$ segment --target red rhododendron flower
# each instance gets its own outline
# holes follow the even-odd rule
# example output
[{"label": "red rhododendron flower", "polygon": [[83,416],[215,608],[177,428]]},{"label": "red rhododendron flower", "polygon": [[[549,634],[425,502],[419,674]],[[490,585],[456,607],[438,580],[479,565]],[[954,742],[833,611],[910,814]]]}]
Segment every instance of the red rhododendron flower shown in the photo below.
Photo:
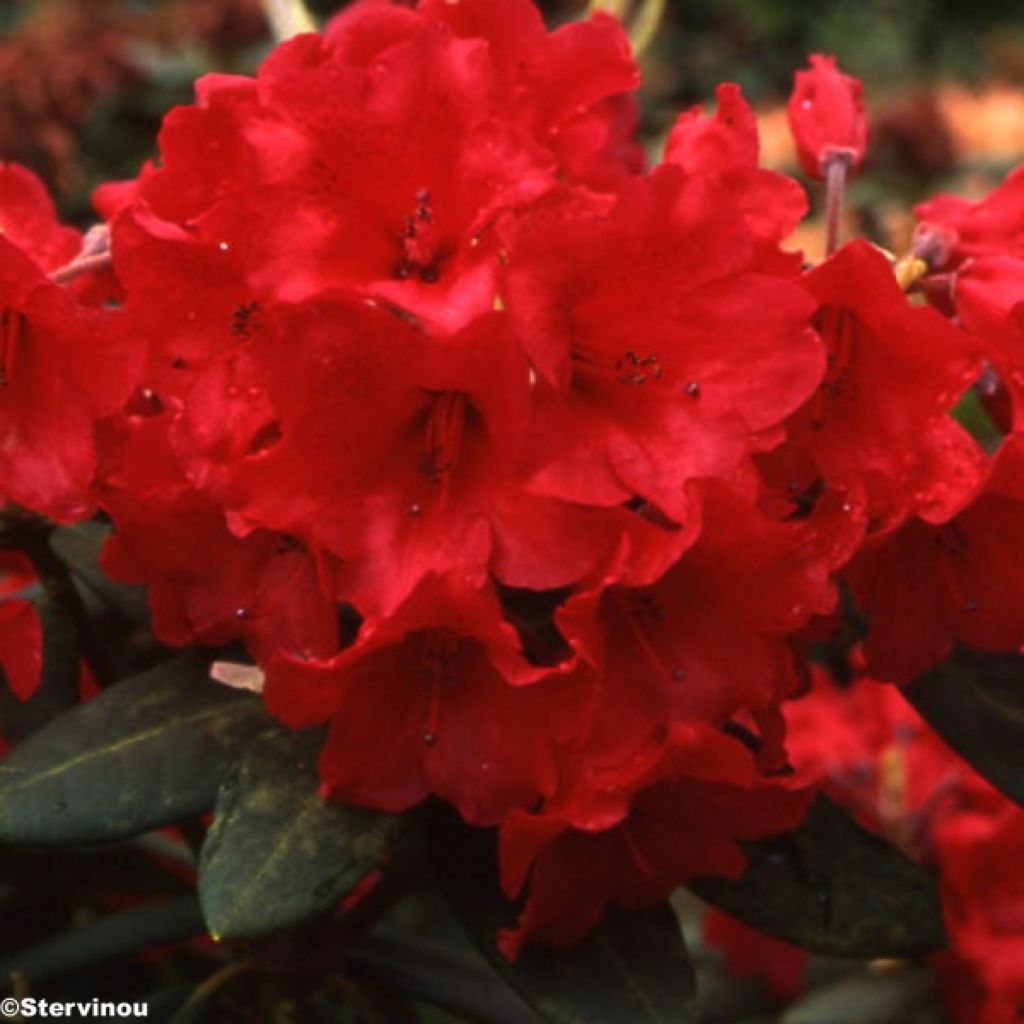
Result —
[{"label": "red rhododendron flower", "polygon": [[603,675],[602,696],[604,734],[598,743],[602,759],[617,750],[625,758],[637,746],[645,745],[670,720],[699,720],[723,726],[738,710],[767,711],[797,688],[797,676],[785,638],[807,623],[812,615],[830,613],[836,601],[829,568],[845,561],[862,532],[854,514],[833,513],[824,501],[813,518],[779,523],[765,518],[754,505],[720,487],[709,488],[703,502],[706,521],[698,541],[661,578],[644,588],[609,585],[571,597],[556,619],[567,640]]},{"label": "red rhododendron flower", "polygon": [[952,948],[933,957],[945,999],[956,1021],[1014,1024],[1024,993],[1024,882],[1018,867],[1024,848],[1024,811],[995,790],[944,744],[894,689],[866,679],[841,691],[819,673],[811,696],[786,706],[790,747],[795,764],[806,773],[816,773],[831,796],[854,811],[864,823],[892,838],[911,854],[938,869]]},{"label": "red rhododendron flower", "polygon": [[571,22],[549,34],[535,5],[517,0],[463,0],[455,5],[444,0],[424,0],[411,10],[383,0],[364,0],[347,8],[327,25],[324,34],[345,51],[345,60],[366,66],[392,46],[427,26],[442,26],[459,38],[485,44],[493,71],[493,99],[500,117],[522,128],[556,155],[563,173],[582,183],[603,187],[643,168],[644,152],[633,136],[637,118],[634,91],[640,79],[625,36],[617,20],[600,13],[586,21]]},{"label": "red rhododendron flower", "polygon": [[781,1002],[790,1002],[799,995],[804,982],[808,957],[805,951],[796,946],[754,930],[727,914],[713,909],[707,912],[701,922],[702,937],[706,943],[724,951],[729,973],[740,977],[757,976],[764,980],[770,993]]},{"label": "red rhododendron flower", "polygon": [[[666,143],[665,162],[679,164],[690,174],[710,176],[727,191],[743,213],[755,238],[767,243],[763,257],[770,260],[774,248],[790,235],[807,212],[807,195],[795,180],[782,174],[758,167],[759,142],[756,121],[738,86],[724,83],[716,89],[718,108],[714,117],[703,118],[699,108],[681,114],[677,119]],[[792,264],[794,272],[799,269],[799,256],[792,255],[779,265]]]},{"label": "red rhododendron flower", "polygon": [[[1024,421],[1024,250],[1020,243],[1020,230],[1024,220],[1024,176],[1018,168],[985,198],[973,202],[956,196],[940,195],[914,208],[919,221],[913,248],[935,273],[927,293],[940,307],[956,316],[984,342],[986,355],[996,373],[985,405],[1002,421],[1018,430]],[[1012,403],[1008,413],[1002,408]]]},{"label": "red rhododendron flower", "polygon": [[943,658],[957,641],[980,650],[1013,651],[1024,646],[1024,453],[1020,437],[1004,443],[983,486],[964,510],[947,522],[932,524],[914,518],[892,535],[863,549],[846,574],[870,624],[865,650],[869,671],[877,678],[905,682]]},{"label": "red rhododendron flower", "polygon": [[842,160],[849,169],[859,166],[863,160],[867,144],[868,128],[862,100],[862,86],[860,81],[840,72],[833,57],[816,54],[809,57],[810,69],[796,72],[793,91],[787,105],[787,113],[801,168],[812,178],[824,178],[826,165],[832,160]]},{"label": "red rhododendron flower", "polygon": [[42,668],[42,631],[40,622],[34,606],[30,601],[17,599],[3,599],[0,603],[0,662],[7,685],[12,693],[22,701],[31,697],[38,685]]},{"label": "red rhododendron flower", "polygon": [[805,275],[806,286],[820,305],[816,321],[828,351],[828,370],[817,392],[790,423],[791,444],[808,455],[827,484],[864,494],[871,532],[889,530],[911,513],[937,523],[952,516],[969,499],[984,471],[985,458],[979,447],[948,413],[981,369],[977,342],[930,309],[912,306],[903,295],[884,255],[860,240],[844,246],[837,254]]},{"label": "red rhododendron flower", "polygon": [[130,338],[119,330],[116,312],[81,307],[66,289],[50,280],[48,273],[69,262],[79,249],[78,233],[58,226],[52,205],[40,183],[24,168],[0,164],[0,436],[0,495],[34,511],[62,519],[80,518],[92,511],[88,490],[95,465],[94,425],[99,417],[115,413],[134,385],[135,354]]},{"label": "red rhododendron flower", "polygon": [[178,467],[167,441],[167,424],[172,412],[128,416],[116,439],[107,437],[107,458],[99,497],[117,527],[104,552],[104,567],[116,579],[134,583],[150,583],[149,598],[155,634],[169,644],[223,644],[242,637],[256,656],[268,657],[281,649],[313,655],[326,655],[337,644],[337,619],[332,587],[320,574],[329,575],[293,537],[262,530],[241,538],[230,532],[223,511],[191,486]]},{"label": "red rhododendron flower", "polygon": [[683,880],[705,873],[740,876],[747,861],[736,840],[760,837],[790,828],[803,818],[811,792],[788,780],[769,780],[758,772],[752,755],[740,742],[699,723],[673,724],[646,756],[608,765],[595,760],[578,786],[570,786],[536,814],[510,813],[500,833],[503,883],[510,896],[520,891],[529,875],[528,899],[517,928],[502,935],[501,945],[507,955],[515,956],[526,939],[562,946],[576,941],[599,921],[607,906],[640,907],[662,903]]},{"label": "red rhododendron flower", "polygon": [[[627,187],[614,204],[582,202],[574,195],[560,195],[512,225],[507,232],[508,261],[503,292],[514,327],[537,373],[533,490],[587,504],[613,505],[638,496],[683,524],[693,514],[684,484],[701,476],[731,476],[744,463],[753,433],[775,425],[804,399],[821,376],[819,341],[805,327],[811,308],[795,284],[759,271],[747,223],[723,187],[666,165],[646,180]],[[549,437],[560,437],[559,450],[552,452]]]},{"label": "red rhododendron flower", "polygon": [[319,763],[325,787],[339,798],[389,811],[405,810],[433,793],[453,803],[470,823],[489,825],[499,822],[514,808],[529,808],[553,790],[556,778],[556,747],[578,731],[589,710],[584,683],[558,670],[535,670],[521,658],[516,632],[501,619],[496,600],[489,591],[463,592],[427,579],[393,617],[366,622],[355,644],[329,660],[276,659],[268,664],[265,694],[269,707],[293,728],[331,721],[331,731]]},{"label": "red rhododendron flower", "polygon": [[[862,656],[874,674],[903,681],[961,642],[1001,651],[1022,645],[1020,438],[1008,438],[993,459],[950,414],[983,373],[1008,383],[1021,367],[1024,274],[1011,227],[1017,183],[976,207],[940,202],[925,211],[933,231],[925,292],[947,271],[953,286],[930,309],[907,296],[886,254],[858,240],[808,270],[782,246],[807,209],[800,186],[758,165],[758,126],[737,85],[722,85],[712,117],[693,109],[677,118],[660,165],[647,174],[634,136],[636,70],[622,27],[601,15],[548,32],[529,0],[359,0],[326,27],[276,47],[252,78],[213,74],[162,125],[159,161],[96,196],[108,223],[113,278],[58,284],[108,255],[59,226],[36,181],[17,168],[0,170],[0,371],[0,493],[61,520],[102,509],[115,526],[102,560],[112,577],[148,586],[155,636],[172,645],[245,643],[270,711],[291,728],[327,727],[318,766],[325,794],[393,813],[437,796],[473,825],[499,828],[503,886],[526,903],[503,947],[575,941],[610,907],[654,904],[695,874],[743,872],[742,841],[793,828],[812,797],[804,775],[789,773],[784,705],[808,684],[811,641],[838,643],[854,614],[837,600],[842,582],[870,621]],[[861,163],[867,136],[859,84],[818,55],[798,78],[789,111],[803,168],[814,177]],[[31,644],[7,668],[16,689],[28,692]],[[22,606],[4,605],[11,630],[31,630]]]}]

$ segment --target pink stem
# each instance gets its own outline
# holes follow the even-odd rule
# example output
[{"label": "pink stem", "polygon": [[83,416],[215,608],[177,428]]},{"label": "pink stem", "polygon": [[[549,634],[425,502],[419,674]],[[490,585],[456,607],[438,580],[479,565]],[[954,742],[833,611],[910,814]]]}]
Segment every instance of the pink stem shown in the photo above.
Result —
[{"label": "pink stem", "polygon": [[827,155],[823,161],[826,187],[826,215],[825,252],[826,258],[832,255],[838,246],[841,213],[849,158],[846,153],[838,151]]}]

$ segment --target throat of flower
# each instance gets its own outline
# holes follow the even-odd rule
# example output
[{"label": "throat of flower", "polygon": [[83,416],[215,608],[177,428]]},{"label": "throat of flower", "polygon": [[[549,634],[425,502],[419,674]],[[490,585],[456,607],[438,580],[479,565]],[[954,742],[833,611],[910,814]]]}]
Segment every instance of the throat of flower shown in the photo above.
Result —
[{"label": "throat of flower", "polygon": [[441,720],[441,704],[445,690],[450,690],[456,683],[454,664],[459,646],[458,639],[443,630],[429,629],[419,635],[419,683],[423,690],[426,703],[424,722],[421,737],[423,744],[430,747],[437,743]]},{"label": "throat of flower", "polygon": [[597,350],[577,342],[573,344],[570,353],[573,385],[584,388],[590,383],[606,383],[631,387],[638,387],[664,379],[664,371],[656,354],[642,354],[633,350],[627,350],[618,356]]},{"label": "throat of flower", "polygon": [[462,392],[441,392],[433,396],[427,418],[424,440],[424,448],[419,468],[434,490],[436,499],[442,503],[448,501],[454,472],[458,465],[463,450],[467,413],[467,398]]},{"label": "throat of flower", "polygon": [[442,246],[429,190],[421,189],[416,196],[416,205],[411,215],[405,218],[402,234],[402,256],[395,268],[395,276],[402,281],[414,277],[427,284],[436,283],[440,277],[440,266],[443,256]]},{"label": "throat of flower", "polygon": [[0,387],[5,387],[12,381],[16,366],[19,350],[26,330],[26,319],[24,314],[10,308],[5,307],[0,314]]}]

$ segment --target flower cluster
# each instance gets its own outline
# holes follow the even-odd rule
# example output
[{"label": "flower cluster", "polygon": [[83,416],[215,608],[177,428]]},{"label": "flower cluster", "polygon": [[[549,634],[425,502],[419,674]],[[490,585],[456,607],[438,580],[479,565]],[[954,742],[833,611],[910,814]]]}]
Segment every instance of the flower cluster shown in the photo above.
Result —
[{"label": "flower cluster", "polygon": [[[799,822],[813,789],[787,769],[781,703],[802,689],[812,646],[837,628],[840,583],[870,622],[865,654],[876,677],[902,682],[963,641],[991,650],[1020,647],[1021,442],[1010,436],[991,455],[950,414],[979,376],[1008,436],[1020,420],[1020,176],[978,207],[944,198],[922,206],[918,256],[898,276],[887,254],[856,240],[810,270],[781,245],[807,211],[799,183],[759,167],[756,120],[736,85],[720,86],[716,113],[683,112],[652,170],[634,139],[637,73],[619,23],[602,15],[548,33],[529,0],[361,0],[325,28],[278,46],[253,78],[211,74],[198,82],[196,104],[172,110],[162,126],[159,163],[96,194],[108,230],[112,269],[100,271],[104,233],[86,242],[62,227],[28,172],[5,166],[0,194],[0,489],[11,503],[65,522],[103,511],[115,524],[104,562],[112,577],[147,585],[156,635],[170,645],[244,642],[264,673],[266,705],[290,727],[330,725],[319,764],[325,791],[341,800],[395,812],[439,796],[474,825],[499,827],[503,880],[510,895],[529,887],[521,924],[503,940],[511,955],[525,939],[567,944],[593,926],[608,905],[647,905],[693,875],[744,871],[740,840],[776,833]],[[866,139],[858,85],[821,58],[799,83],[792,121],[804,160],[860,162]]]},{"label": "flower cluster", "polygon": [[[787,706],[790,749],[795,765],[820,780],[822,788],[873,828],[939,873],[952,948],[932,957],[945,1002],[956,1020],[1012,1024],[1019,1020],[1024,993],[1024,882],[1017,867],[1024,847],[1024,811],[993,788],[955,755],[893,689],[866,678],[853,688],[839,689],[825,672],[816,672],[812,691],[806,698]],[[779,996],[791,996],[799,989],[807,958],[799,949],[763,937],[716,912],[705,923],[706,938],[726,951],[731,964],[743,973],[761,974]]]}]

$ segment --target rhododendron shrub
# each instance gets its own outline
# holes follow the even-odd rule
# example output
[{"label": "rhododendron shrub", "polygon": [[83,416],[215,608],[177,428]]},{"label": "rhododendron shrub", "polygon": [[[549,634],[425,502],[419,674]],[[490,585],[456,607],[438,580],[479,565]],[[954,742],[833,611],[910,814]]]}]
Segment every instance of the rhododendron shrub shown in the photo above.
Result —
[{"label": "rhododendron shrub", "polygon": [[[928,872],[821,801],[819,772],[794,753],[790,706],[825,662],[861,691],[863,674],[922,693],[956,647],[1015,654],[1024,642],[1018,339],[1022,317],[1014,179],[975,206],[946,196],[921,205],[916,249],[900,259],[855,239],[810,267],[785,242],[808,208],[799,182],[758,166],[757,120],[736,85],[720,86],[715,112],[683,111],[652,168],[635,138],[637,70],[619,22],[602,13],[548,32],[529,0],[360,0],[323,28],[279,44],[253,77],[208,74],[162,124],[156,157],[134,180],[103,185],[95,197],[102,224],[84,237],[59,225],[38,181],[13,164],[0,170],[0,486],[7,501],[3,540],[33,565],[0,609],[0,661],[14,699],[61,694],[45,728],[4,727],[18,743],[0,770],[1,836],[14,843],[110,841],[217,809],[199,860],[205,924],[220,939],[264,937],[320,914],[339,944],[422,861],[515,982],[532,992],[530,965],[622,942],[623,912],[657,908],[687,882],[778,936],[842,956],[915,955],[943,942],[937,889]],[[789,113],[804,172],[825,179],[833,237],[845,174],[863,162],[868,133],[859,84],[818,55],[798,77]],[[451,850],[485,831],[494,842],[479,860],[485,895],[467,901]],[[63,654],[39,655],[43,637],[33,598],[65,610]],[[657,912],[636,920],[683,966],[678,928]],[[956,417],[979,388],[993,429],[980,441]],[[648,998],[668,998],[686,1020],[686,972],[658,997],[629,995],[622,1021]],[[102,692],[77,709],[80,652]],[[933,701],[925,713],[944,730],[951,716]]]}]

